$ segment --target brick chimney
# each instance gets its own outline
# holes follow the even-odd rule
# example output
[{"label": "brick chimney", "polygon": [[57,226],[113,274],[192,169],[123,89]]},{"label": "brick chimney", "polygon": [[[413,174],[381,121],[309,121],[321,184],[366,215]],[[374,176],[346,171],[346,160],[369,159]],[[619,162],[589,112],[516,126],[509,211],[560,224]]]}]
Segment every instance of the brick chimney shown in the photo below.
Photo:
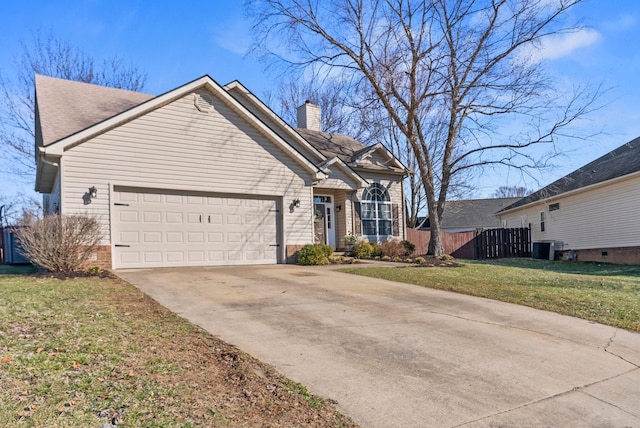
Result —
[{"label": "brick chimney", "polygon": [[297,127],[306,129],[314,131],[321,131],[321,111],[320,107],[314,104],[313,105],[308,99],[305,103],[297,108]]}]

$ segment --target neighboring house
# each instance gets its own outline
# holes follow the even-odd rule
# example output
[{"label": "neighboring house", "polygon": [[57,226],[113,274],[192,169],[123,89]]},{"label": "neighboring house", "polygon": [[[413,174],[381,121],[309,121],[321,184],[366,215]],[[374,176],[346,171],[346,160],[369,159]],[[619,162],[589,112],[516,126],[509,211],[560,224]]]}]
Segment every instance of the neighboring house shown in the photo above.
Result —
[{"label": "neighboring house", "polygon": [[[473,231],[481,229],[498,228],[502,225],[496,214],[506,207],[521,199],[522,198],[489,198],[490,199],[454,200],[445,202],[441,224],[442,230],[448,232],[460,232]],[[428,217],[420,229],[423,230],[430,230],[430,222]],[[419,219],[419,223],[423,220],[424,219]]]},{"label": "neighboring house", "polygon": [[405,237],[402,180],[410,172],[379,143],[368,147],[348,137],[320,132],[320,108],[307,102],[298,109],[299,129],[292,128],[237,81],[221,86],[207,75],[163,94],[156,96],[36,75],[36,190],[44,194],[45,212],[65,214],[86,213],[99,217],[105,235],[97,263],[112,268],[270,263],[285,263],[304,243],[323,242],[339,248],[344,246],[344,236],[353,233],[374,241]]},{"label": "neighboring house", "polygon": [[531,226],[532,242],[554,242],[555,250],[561,250],[565,258],[576,258],[583,261],[599,261],[640,264],[640,224],[637,219],[640,208],[640,138],[637,138],[588,164],[502,210],[499,215],[507,227]]}]

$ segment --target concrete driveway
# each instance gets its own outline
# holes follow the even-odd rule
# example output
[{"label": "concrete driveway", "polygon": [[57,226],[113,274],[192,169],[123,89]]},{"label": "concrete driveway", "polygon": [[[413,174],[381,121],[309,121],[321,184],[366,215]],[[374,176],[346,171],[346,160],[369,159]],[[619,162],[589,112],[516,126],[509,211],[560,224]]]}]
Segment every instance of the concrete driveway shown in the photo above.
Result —
[{"label": "concrete driveway", "polygon": [[251,267],[151,269],[115,272],[162,304],[215,335],[271,365],[290,378],[307,386],[313,393],[336,400],[341,411],[367,427],[640,427],[640,335],[587,321],[495,301],[339,273],[327,268],[274,265]]}]

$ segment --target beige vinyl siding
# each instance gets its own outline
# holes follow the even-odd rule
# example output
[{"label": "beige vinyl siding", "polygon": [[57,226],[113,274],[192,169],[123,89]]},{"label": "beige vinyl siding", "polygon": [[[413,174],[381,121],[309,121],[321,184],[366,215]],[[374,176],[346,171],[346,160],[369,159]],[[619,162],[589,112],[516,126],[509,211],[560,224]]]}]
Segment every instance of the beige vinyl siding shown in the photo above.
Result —
[{"label": "beige vinyl siding", "polygon": [[296,150],[313,163],[316,164],[324,159],[324,157],[320,156],[311,149],[300,143],[289,135],[289,131],[283,127],[275,123],[275,119],[268,115],[261,109],[255,106],[237,87],[229,91],[229,94],[255,115],[258,119],[267,124],[280,136],[293,146]]},{"label": "beige vinyl siding", "polygon": [[334,189],[349,190],[353,190],[357,189],[359,185],[351,176],[344,172],[341,168],[334,164],[326,171],[330,177],[318,183],[318,187]]},{"label": "beige vinyl siding", "polygon": [[[202,192],[206,194],[261,195],[282,197],[285,208],[294,199],[309,200],[311,196],[309,173],[266,136],[244,120],[231,108],[212,94],[214,110],[205,114],[194,107],[194,95],[190,94],[182,98],[75,147],[65,153],[63,175],[63,206],[67,212],[82,212],[88,209],[102,216],[105,226],[109,226],[109,186],[117,186]],[[285,233],[285,244],[303,244],[312,240],[312,206],[304,205],[292,212],[286,208],[282,216]],[[82,196],[91,185],[98,187],[98,197],[88,206],[83,204]]]},{"label": "beige vinyl siding", "polygon": [[[501,218],[507,220],[507,227],[520,227],[522,214],[527,216],[527,223],[532,223],[532,241],[548,240],[563,241],[565,249],[610,248],[636,246],[640,245],[640,223],[636,220],[640,207],[640,177],[637,177],[602,186],[564,197],[555,198],[544,203],[505,214]],[[540,231],[540,211],[545,211],[545,232]],[[549,211],[548,206],[552,203],[559,203],[559,210]]]}]

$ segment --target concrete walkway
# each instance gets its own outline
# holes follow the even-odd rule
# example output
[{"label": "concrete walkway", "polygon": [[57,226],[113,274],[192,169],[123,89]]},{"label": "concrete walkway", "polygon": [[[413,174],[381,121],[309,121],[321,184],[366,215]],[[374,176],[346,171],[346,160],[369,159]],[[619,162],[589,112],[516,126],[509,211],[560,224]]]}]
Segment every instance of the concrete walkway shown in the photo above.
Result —
[{"label": "concrete walkway", "polygon": [[640,427],[640,335],[574,318],[495,301],[339,273],[327,268],[274,265],[251,267],[188,268],[117,271],[117,275],[130,282],[168,308],[279,370],[290,378],[307,386],[312,392],[337,401],[339,409],[366,427]]}]

